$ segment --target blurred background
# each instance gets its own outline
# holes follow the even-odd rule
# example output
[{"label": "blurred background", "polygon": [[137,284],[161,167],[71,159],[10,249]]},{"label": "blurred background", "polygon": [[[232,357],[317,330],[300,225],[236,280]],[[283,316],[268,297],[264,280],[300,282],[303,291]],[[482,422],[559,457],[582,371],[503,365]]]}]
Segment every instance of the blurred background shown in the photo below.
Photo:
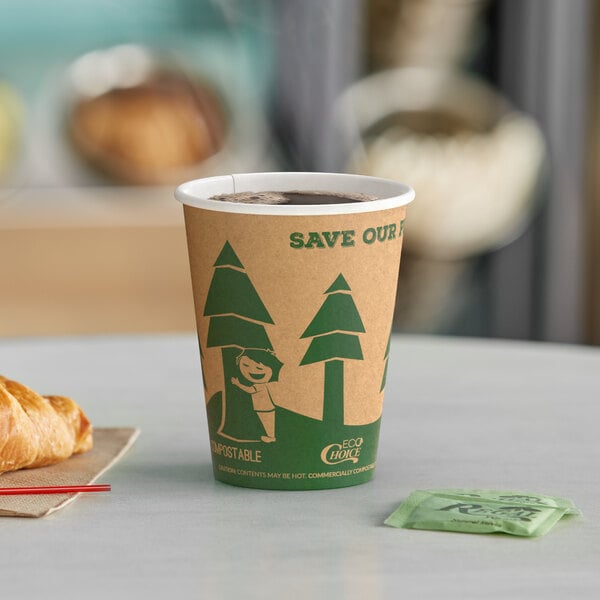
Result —
[{"label": "blurred background", "polygon": [[600,3],[596,0],[111,0],[2,0],[0,14],[0,336],[194,331],[194,316],[181,208],[172,198],[173,186],[187,179],[230,172],[304,170],[364,173],[402,180],[416,188],[418,198],[409,210],[394,327],[402,332],[524,339],[600,345],[600,66]]}]

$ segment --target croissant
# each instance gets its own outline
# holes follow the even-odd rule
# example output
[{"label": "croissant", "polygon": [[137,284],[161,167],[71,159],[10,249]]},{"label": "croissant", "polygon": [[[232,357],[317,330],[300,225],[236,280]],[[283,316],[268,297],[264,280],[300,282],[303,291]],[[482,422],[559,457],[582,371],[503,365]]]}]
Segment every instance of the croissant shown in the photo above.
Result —
[{"label": "croissant", "polygon": [[21,383],[0,376],[0,473],[19,469],[46,466],[65,460],[74,454],[83,453],[93,447],[92,426],[80,407],[70,398],[59,396],[41,396]]}]

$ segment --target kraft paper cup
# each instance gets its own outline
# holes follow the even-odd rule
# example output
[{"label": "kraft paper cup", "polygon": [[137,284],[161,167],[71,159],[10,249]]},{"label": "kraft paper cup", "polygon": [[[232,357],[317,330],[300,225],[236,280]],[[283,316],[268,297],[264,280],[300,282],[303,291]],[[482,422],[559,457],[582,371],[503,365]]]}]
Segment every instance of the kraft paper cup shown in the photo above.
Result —
[{"label": "kraft paper cup", "polygon": [[[415,193],[403,183],[365,176],[323,173],[255,173],[206,178],[183,183],[174,194],[184,207],[211,450],[215,479],[231,484],[264,489],[317,489],[350,486],[371,480],[375,466],[406,208]],[[211,200],[210,196],[245,191],[316,191],[370,194],[379,199],[355,203],[312,205],[280,205],[244,204]]]}]

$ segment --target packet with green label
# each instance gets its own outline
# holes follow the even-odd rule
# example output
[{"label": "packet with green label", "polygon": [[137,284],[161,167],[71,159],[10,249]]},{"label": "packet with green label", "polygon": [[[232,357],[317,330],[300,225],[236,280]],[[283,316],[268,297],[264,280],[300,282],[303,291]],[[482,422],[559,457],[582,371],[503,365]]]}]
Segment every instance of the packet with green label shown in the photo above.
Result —
[{"label": "packet with green label", "polygon": [[580,514],[579,510],[570,500],[546,495],[513,491],[464,489],[440,489],[436,490],[416,490],[385,520],[385,524],[394,527],[437,530],[473,533],[490,533],[499,532],[528,537],[544,535],[565,515]]}]

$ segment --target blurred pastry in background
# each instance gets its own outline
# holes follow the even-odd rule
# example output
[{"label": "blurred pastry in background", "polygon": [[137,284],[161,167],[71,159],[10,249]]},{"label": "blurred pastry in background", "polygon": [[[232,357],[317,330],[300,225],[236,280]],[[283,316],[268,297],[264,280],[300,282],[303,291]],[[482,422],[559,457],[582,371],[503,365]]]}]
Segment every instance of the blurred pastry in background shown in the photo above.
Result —
[{"label": "blurred pastry in background", "polygon": [[22,115],[21,104],[17,94],[12,87],[7,83],[0,81],[0,177],[7,172],[16,157],[20,143]]},{"label": "blurred pastry in background", "polygon": [[[180,72],[144,62],[139,69],[128,68],[124,74],[122,65],[115,65],[112,73],[114,81],[109,77],[104,88],[94,93],[80,94],[72,104],[67,119],[68,135],[75,149],[90,165],[116,182],[141,185],[168,184],[187,176],[186,171],[216,155],[223,147],[226,134],[225,111],[216,93],[205,83]],[[88,72],[93,65],[87,64]]]}]

